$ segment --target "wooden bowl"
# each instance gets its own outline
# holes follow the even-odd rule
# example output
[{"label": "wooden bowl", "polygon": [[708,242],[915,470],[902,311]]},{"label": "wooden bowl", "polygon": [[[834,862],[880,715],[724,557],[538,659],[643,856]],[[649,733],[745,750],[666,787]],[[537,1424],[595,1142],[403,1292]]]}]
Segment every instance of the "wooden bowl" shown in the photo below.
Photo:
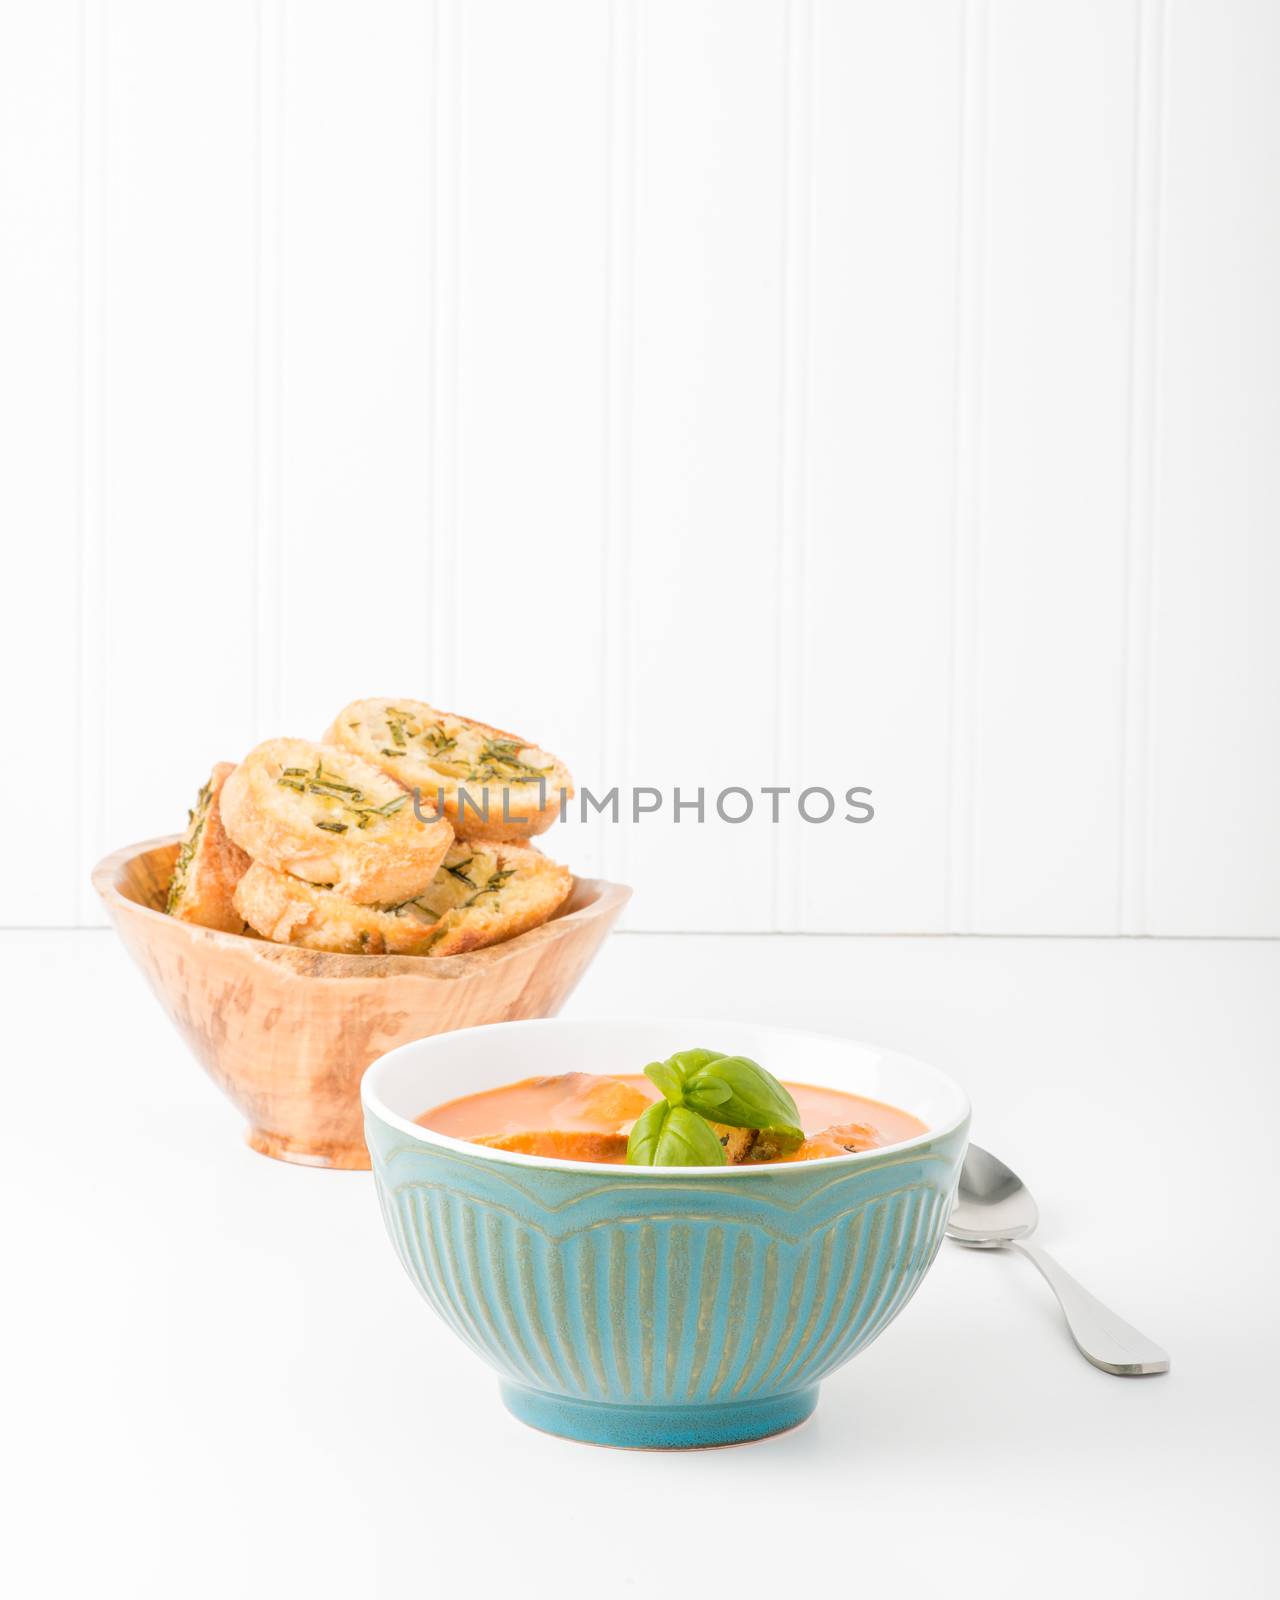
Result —
[{"label": "wooden bowl", "polygon": [[204,928],[169,917],[162,911],[178,843],[177,837],[140,843],[107,856],[91,877],[123,941],[165,1010],[205,1069],[250,1121],[246,1139],[254,1149],[278,1159],[313,1166],[368,1169],[358,1086],[371,1060],[407,1041],[485,1023],[554,1016],[576,985],[632,892],[623,885],[577,878],[571,895],[551,921],[500,945],[452,957],[364,956],[315,952]]}]

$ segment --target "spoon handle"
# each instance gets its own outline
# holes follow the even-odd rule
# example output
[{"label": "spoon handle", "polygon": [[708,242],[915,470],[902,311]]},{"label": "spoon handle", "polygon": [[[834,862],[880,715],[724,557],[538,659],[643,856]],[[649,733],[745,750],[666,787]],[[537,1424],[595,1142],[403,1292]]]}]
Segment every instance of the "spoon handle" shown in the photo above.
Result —
[{"label": "spoon handle", "polygon": [[1087,1291],[1041,1248],[1020,1238],[1010,1243],[1034,1264],[1053,1290],[1064,1313],[1071,1336],[1077,1348],[1086,1359],[1105,1372],[1123,1376],[1151,1375],[1168,1372],[1171,1360],[1165,1351],[1112,1312]]}]

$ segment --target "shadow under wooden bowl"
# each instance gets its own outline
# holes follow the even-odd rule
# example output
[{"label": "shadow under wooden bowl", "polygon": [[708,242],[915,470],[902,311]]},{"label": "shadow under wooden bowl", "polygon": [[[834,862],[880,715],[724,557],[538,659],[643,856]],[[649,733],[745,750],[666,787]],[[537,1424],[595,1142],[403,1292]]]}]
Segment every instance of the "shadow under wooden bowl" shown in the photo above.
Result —
[{"label": "shadow under wooden bowl", "polygon": [[177,837],[136,844],[109,855],[95,867],[91,878],[121,938],[165,1010],[205,1069],[248,1119],[247,1141],[254,1149],[278,1159],[311,1166],[368,1169],[358,1085],[373,1059],[406,1041],[486,1023],[555,1016],[584,973],[632,892],[628,887],[599,880],[577,878],[570,897],[550,922],[497,946],[451,957],[363,956],[315,952],[200,927],[168,916],[162,910],[178,845]]}]

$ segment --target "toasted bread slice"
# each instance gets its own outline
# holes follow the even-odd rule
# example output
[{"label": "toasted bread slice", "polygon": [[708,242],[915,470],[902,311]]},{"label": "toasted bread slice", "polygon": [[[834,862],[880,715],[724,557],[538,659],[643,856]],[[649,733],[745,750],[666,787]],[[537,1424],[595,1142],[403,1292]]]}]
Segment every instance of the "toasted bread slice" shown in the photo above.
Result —
[{"label": "toasted bread slice", "polygon": [[[550,1129],[518,1132],[472,1138],[471,1142],[506,1151],[570,1160],[619,1163],[625,1161],[629,1142],[628,1133],[617,1131],[567,1129]],[[749,1154],[755,1135],[754,1130],[714,1126],[726,1151],[726,1161],[730,1164],[743,1164],[749,1160]]]},{"label": "toasted bread slice", "polygon": [[545,921],[571,891],[572,874],[530,847],[499,845],[475,847],[456,843],[427,891],[413,899],[385,907],[357,904],[333,890],[310,884],[255,861],[238,885],[234,904],[246,922],[266,938],[311,949],[358,954],[452,955],[504,941]]},{"label": "toasted bread slice", "polygon": [[220,814],[220,794],[227,778],[235,769],[233,763],[217,763],[198,794],[196,804],[188,816],[188,825],[175,864],[166,902],[167,913],[181,920],[222,931],[241,933],[244,921],[232,903],[235,887],[250,865],[250,857],[227,836]]},{"label": "toasted bread slice", "polygon": [[559,1080],[566,1088],[566,1097],[561,1107],[575,1117],[597,1125],[601,1131],[614,1132],[627,1131],[651,1104],[651,1096],[613,1076],[574,1072],[562,1075]]},{"label": "toasted bread slice", "polygon": [[420,791],[422,809],[443,812],[460,838],[525,842],[550,827],[558,815],[562,791],[573,796],[571,775],[561,761],[519,736],[411,699],[374,699],[359,700],[343,708],[325,736],[326,741],[348,750],[387,772],[407,788]]},{"label": "toasted bread slice", "polygon": [[711,1126],[725,1152],[727,1164],[744,1164],[750,1159],[755,1148],[758,1136],[758,1130],[720,1124],[712,1122]]},{"label": "toasted bread slice", "polygon": [[272,739],[255,748],[225,782],[220,801],[223,824],[231,838],[256,861],[313,884],[328,885],[342,898],[362,904],[383,904],[407,900],[428,887],[454,836],[448,822],[432,815],[420,821],[409,793],[390,776],[346,750],[295,739]]},{"label": "toasted bread slice", "polygon": [[[470,1142],[505,1151],[570,1160],[616,1163],[625,1161],[629,1142],[627,1133],[595,1130],[573,1130],[555,1129],[518,1132],[472,1138]],[[729,1164],[744,1164],[748,1159],[755,1131],[733,1128],[720,1128],[721,1144],[726,1146],[726,1159]]]},{"label": "toasted bread slice", "polygon": [[857,1153],[879,1147],[882,1142],[875,1129],[867,1125],[850,1123],[831,1126],[806,1138],[794,1151],[780,1155],[776,1153],[766,1159],[785,1161],[805,1161]]},{"label": "toasted bread slice", "polygon": [[544,1131],[525,1131],[502,1135],[478,1137],[467,1141],[500,1150],[567,1160],[616,1163],[625,1160],[628,1141],[626,1134],[578,1130],[548,1130]]},{"label": "toasted bread slice", "polygon": [[426,892],[398,909],[437,919],[437,937],[430,950],[431,955],[451,955],[502,942],[543,923],[556,911],[572,889],[573,877],[567,868],[546,858],[536,847],[497,842],[457,840],[449,849],[442,865]]},{"label": "toasted bread slice", "polygon": [[235,893],[235,907],[246,923],[267,939],[308,949],[351,954],[428,954],[436,938],[436,919],[413,911],[401,914],[350,901],[332,890],[314,885],[256,861],[240,880]]}]

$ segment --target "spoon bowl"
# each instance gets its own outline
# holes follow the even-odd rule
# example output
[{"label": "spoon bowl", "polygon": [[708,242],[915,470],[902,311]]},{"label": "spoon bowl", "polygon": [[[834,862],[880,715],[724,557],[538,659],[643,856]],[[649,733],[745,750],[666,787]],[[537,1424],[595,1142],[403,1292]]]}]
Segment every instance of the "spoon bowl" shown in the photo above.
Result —
[{"label": "spoon bowl", "polygon": [[1033,1232],[1038,1223],[1038,1208],[1034,1199],[1015,1173],[986,1150],[970,1145],[963,1167],[956,1199],[948,1225],[948,1237],[972,1248],[998,1249]]}]

